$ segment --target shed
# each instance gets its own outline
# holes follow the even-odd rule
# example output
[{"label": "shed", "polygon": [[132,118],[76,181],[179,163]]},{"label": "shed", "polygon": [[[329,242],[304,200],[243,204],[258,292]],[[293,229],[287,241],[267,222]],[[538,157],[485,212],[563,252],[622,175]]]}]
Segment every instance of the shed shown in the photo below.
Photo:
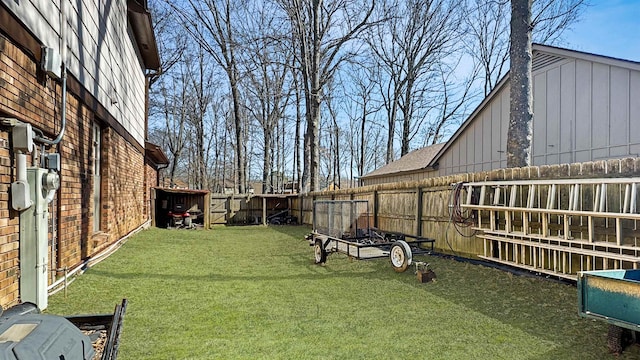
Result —
[{"label": "shed", "polygon": [[152,226],[161,227],[167,227],[170,223],[171,217],[170,212],[177,213],[188,212],[193,223],[201,225],[208,230],[210,222],[209,218],[210,214],[210,202],[209,191],[205,190],[178,189],[157,187],[152,189],[152,202],[154,205],[152,209]]}]

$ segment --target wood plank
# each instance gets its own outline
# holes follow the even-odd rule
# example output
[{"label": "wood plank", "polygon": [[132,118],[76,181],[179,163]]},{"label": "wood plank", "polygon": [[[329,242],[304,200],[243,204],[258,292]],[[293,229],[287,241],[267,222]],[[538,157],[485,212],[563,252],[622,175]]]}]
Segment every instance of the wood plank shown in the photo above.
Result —
[{"label": "wood plank", "polygon": [[[530,242],[529,241],[509,238],[489,235],[478,235],[478,237],[499,242],[507,242],[513,244],[519,244],[543,250],[552,250],[560,251],[572,254],[580,254],[595,257],[612,259],[616,259],[632,263],[640,263],[640,257],[629,255],[607,252],[587,249],[581,248],[569,247],[551,244]],[[544,264],[544,251],[540,255],[540,262]]]},{"label": "wood plank", "polygon": [[565,214],[569,215],[586,217],[590,216],[604,218],[618,218],[634,220],[640,220],[640,214],[630,213],[631,214],[626,214],[614,212],[605,212],[583,211],[573,211],[554,209],[546,209],[532,208],[530,209],[518,207],[513,208],[502,206],[490,206],[468,205],[460,205],[464,208],[478,210],[501,211],[510,211],[519,212],[526,211],[535,214],[540,214],[557,215],[561,216]]},{"label": "wood plank", "polygon": [[560,185],[571,185],[575,184],[586,185],[611,184],[640,183],[640,177],[628,177],[626,178],[596,178],[574,179],[553,179],[531,180],[516,180],[494,181],[471,182],[464,184],[467,186],[494,186],[499,185],[503,186],[520,185],[549,185],[553,184]]},{"label": "wood plank", "polygon": [[640,247],[629,245],[618,245],[612,242],[598,241],[589,242],[576,239],[565,239],[564,237],[548,236],[544,236],[536,234],[525,234],[521,232],[514,232],[508,233],[504,231],[500,230],[491,231],[486,229],[473,228],[474,230],[483,231],[484,233],[498,236],[515,237],[526,238],[530,241],[542,241],[563,243],[569,245],[581,245],[607,247],[618,250],[640,251]]}]

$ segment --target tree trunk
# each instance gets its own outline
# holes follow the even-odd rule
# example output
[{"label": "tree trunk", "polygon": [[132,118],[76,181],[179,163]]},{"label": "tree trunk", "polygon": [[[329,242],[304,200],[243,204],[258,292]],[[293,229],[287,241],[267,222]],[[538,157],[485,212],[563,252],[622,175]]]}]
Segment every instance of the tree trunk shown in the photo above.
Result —
[{"label": "tree trunk", "polygon": [[395,124],[397,115],[398,103],[398,86],[394,84],[394,91],[390,98],[391,104],[391,110],[388,115],[388,124],[387,143],[385,163],[388,164],[394,160],[394,151],[395,129]]},{"label": "tree trunk", "polygon": [[262,191],[265,195],[273,192],[273,188],[272,171],[271,165],[272,161],[272,134],[268,129],[264,129],[264,145],[263,162]]},{"label": "tree trunk", "polygon": [[358,177],[364,176],[365,148],[366,150],[365,131],[365,127],[367,114],[366,112],[366,108],[363,104],[363,112],[360,127],[360,156],[358,166]]},{"label": "tree trunk", "polygon": [[[316,94],[317,95],[312,95],[310,118],[307,128],[307,134],[308,142],[307,146],[309,146],[308,153],[310,157],[309,165],[308,169],[310,178],[309,183],[310,186],[309,191],[320,191],[319,178],[319,133],[320,111],[320,96]],[[314,87],[314,89],[318,89],[318,87]],[[307,152],[306,148],[304,152]]]},{"label": "tree trunk", "polygon": [[236,150],[236,159],[238,187],[237,188],[240,194],[245,194],[246,173],[244,147],[245,145],[243,139],[244,132],[243,129],[243,124],[240,113],[240,97],[236,80],[235,79],[235,73],[231,72],[229,75],[232,80],[230,81],[231,85],[235,130]]},{"label": "tree trunk", "polygon": [[294,79],[296,98],[296,115],[295,134],[295,138],[294,142],[295,146],[294,157],[294,166],[295,170],[294,173],[296,177],[295,182],[293,182],[297,184],[297,193],[302,192],[302,180],[301,161],[300,146],[301,124],[302,120],[301,107],[301,101],[300,90],[298,86],[297,75],[298,74],[294,74]]},{"label": "tree trunk", "polygon": [[530,165],[531,153],[533,111],[532,82],[531,76],[532,68],[531,10],[532,0],[511,0],[512,13],[511,18],[510,78],[510,118],[507,139],[507,167],[524,167]]}]

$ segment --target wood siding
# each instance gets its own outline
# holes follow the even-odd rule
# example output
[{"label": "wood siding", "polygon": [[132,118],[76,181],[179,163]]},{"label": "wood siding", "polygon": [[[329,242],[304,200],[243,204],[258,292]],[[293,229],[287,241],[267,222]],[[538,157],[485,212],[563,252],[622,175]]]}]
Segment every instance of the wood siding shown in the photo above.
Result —
[{"label": "wood siding", "polygon": [[506,140],[509,117],[509,87],[505,85],[501,87],[490,102],[485,105],[469,123],[469,124],[450,146],[440,159],[437,174],[443,176],[452,174],[476,172],[502,168],[506,167]]},{"label": "wood siding", "polygon": [[560,64],[540,71],[534,74],[534,86],[533,165],[539,165],[590,161],[638,155],[640,148],[640,137],[631,131],[640,120],[640,112],[637,105],[631,100],[640,98],[640,72],[613,65],[577,59],[570,59]]},{"label": "wood siding", "polygon": [[[532,166],[562,164],[628,157],[637,157],[640,152],[640,83],[640,71],[634,66],[624,68],[621,61],[608,61],[605,57],[602,62],[585,59],[565,57],[533,72],[534,115],[533,126]],[[506,167],[506,140],[509,117],[509,90],[507,81],[476,114],[439,159],[438,176],[492,170]]]},{"label": "wood siding", "polygon": [[17,2],[12,0],[2,0],[3,4],[9,8],[42,43],[61,52],[60,29],[60,3],[66,11],[64,22],[67,24],[65,36],[68,50],[67,58],[62,60],[66,63],[68,70],[133,137],[143,148],[145,137],[145,74],[127,18],[127,2],[123,0],[81,0],[77,1],[25,0]]}]

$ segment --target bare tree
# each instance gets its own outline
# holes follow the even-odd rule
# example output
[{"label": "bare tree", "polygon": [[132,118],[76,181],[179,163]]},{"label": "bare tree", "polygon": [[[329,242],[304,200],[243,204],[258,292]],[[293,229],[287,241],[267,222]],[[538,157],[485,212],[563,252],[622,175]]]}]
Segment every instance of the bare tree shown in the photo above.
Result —
[{"label": "bare tree", "polygon": [[[326,106],[331,123],[330,123],[329,127],[328,135],[330,139],[331,146],[329,147],[330,151],[329,155],[331,158],[330,172],[331,176],[331,182],[335,188],[341,188],[341,168],[340,155],[341,157],[340,144],[341,132],[338,123],[338,118],[335,106],[334,107],[335,96],[328,96],[325,100]],[[333,89],[328,89],[331,93],[335,95],[335,90],[331,91]],[[334,87],[332,83],[330,87]]]},{"label": "bare tree", "polygon": [[170,186],[174,186],[175,182],[176,174],[185,147],[186,139],[185,131],[188,115],[188,110],[191,105],[192,99],[188,84],[188,70],[181,63],[179,76],[163,77],[164,80],[160,83],[159,97],[156,101],[154,106],[157,112],[161,113],[164,121],[164,131],[163,144],[165,148],[169,150],[171,160],[169,176]]},{"label": "bare tree", "polygon": [[474,58],[482,71],[484,95],[486,97],[495,86],[506,70],[509,52],[509,38],[504,34],[508,33],[509,27],[508,19],[509,11],[506,1],[497,1],[471,0],[470,10],[465,18],[466,31],[472,40],[464,43],[469,55]]},{"label": "bare tree", "polygon": [[577,0],[573,2],[556,2],[549,0],[539,0],[535,7],[537,14],[532,18],[532,0],[511,0],[510,69],[510,118],[507,139],[507,167],[521,167],[530,165],[533,112],[532,77],[532,31],[537,28],[543,39],[548,40],[553,38],[569,24],[576,19],[583,4],[583,0]]},{"label": "bare tree", "polygon": [[350,179],[352,183],[355,178],[353,171],[355,167],[357,177],[361,177],[364,173],[369,141],[367,134],[367,126],[371,124],[371,116],[381,109],[381,105],[374,93],[376,86],[375,78],[377,77],[374,66],[361,62],[357,62],[348,68],[343,83],[345,87],[343,101],[343,108],[349,118],[349,134],[347,143],[350,154]]},{"label": "bare tree", "polygon": [[205,189],[209,188],[208,179],[207,155],[209,150],[207,146],[207,134],[205,130],[206,126],[206,119],[214,96],[213,91],[217,88],[214,81],[213,72],[209,63],[201,46],[199,46],[192,52],[196,54],[191,58],[187,58],[186,65],[190,70],[188,73],[188,84],[193,91],[193,107],[189,108],[188,113],[190,128],[194,136],[191,137],[192,168],[193,177],[192,183],[195,189]]},{"label": "bare tree", "polygon": [[[508,21],[510,12],[509,1],[503,0],[490,1],[480,0],[470,0],[468,13],[465,19],[465,31],[470,37],[469,41],[465,42],[468,55],[474,58],[481,68],[483,75],[483,85],[485,96],[492,90],[508,69],[510,41],[510,26]],[[552,45],[560,40],[565,30],[578,20],[585,5],[585,0],[533,0],[532,5],[532,18],[530,26],[533,28],[532,37],[534,41]]]},{"label": "bare tree", "polygon": [[273,164],[277,166],[275,150],[278,146],[276,129],[284,116],[285,109],[288,104],[289,96],[286,86],[290,70],[289,64],[292,57],[291,46],[285,35],[275,33],[284,26],[276,21],[270,9],[261,8],[254,8],[253,15],[247,18],[248,22],[252,22],[251,29],[247,29],[244,41],[249,61],[245,61],[245,76],[248,80],[245,87],[248,97],[248,105],[246,109],[256,121],[262,130],[262,137],[261,142],[263,146],[262,167],[262,179],[263,193],[272,193],[276,182],[273,178]]},{"label": "bare tree", "polygon": [[565,30],[569,29],[571,25],[578,21],[586,4],[586,0],[534,0],[532,3],[532,18],[531,25],[533,29],[532,37],[535,42],[552,45],[560,41]]},{"label": "bare tree", "polygon": [[473,89],[474,80],[477,75],[478,67],[473,67],[474,71],[467,78],[460,81],[456,79],[457,69],[460,64],[460,59],[454,64],[450,64],[442,63],[438,65],[437,78],[440,82],[435,86],[438,90],[434,92],[432,101],[435,105],[434,108],[436,115],[425,125],[424,142],[425,146],[437,144],[441,142],[446,136],[447,129],[450,125],[459,124],[465,114],[469,99],[475,96]]},{"label": "bare tree", "polygon": [[224,71],[228,80],[232,99],[235,142],[236,171],[238,191],[244,194],[247,182],[246,171],[245,146],[245,121],[241,116],[241,103],[239,87],[239,73],[237,59],[237,34],[233,24],[239,23],[241,17],[235,17],[237,9],[243,3],[229,0],[207,0],[201,1],[187,0],[179,3],[170,2],[172,7],[179,14],[180,18],[188,32],[216,62]]},{"label": "bare tree", "polygon": [[323,101],[323,92],[324,86],[333,76],[342,63],[353,54],[349,51],[345,51],[346,44],[372,24],[370,20],[377,1],[371,0],[367,2],[352,0],[314,0],[310,1],[290,0],[277,0],[289,17],[296,40],[296,56],[302,73],[303,87],[305,97],[307,126],[304,143],[305,163],[303,174],[303,184],[309,184],[309,190],[316,192],[319,188],[319,130],[321,105]]},{"label": "bare tree", "polygon": [[223,192],[225,175],[228,168],[227,153],[229,145],[227,139],[232,134],[228,132],[229,127],[225,125],[230,117],[231,107],[228,100],[228,94],[218,94],[218,96],[214,96],[212,101],[210,113],[208,117],[208,140],[210,155],[208,156],[207,163],[209,178],[209,189],[214,192]]},{"label": "bare tree", "polygon": [[161,75],[170,71],[179,62],[183,60],[182,57],[187,47],[186,38],[181,26],[177,26],[177,20],[172,9],[168,6],[164,0],[149,0],[148,5],[153,17],[153,27],[161,62],[161,67],[160,71],[149,75],[149,85],[150,87],[158,80]]},{"label": "bare tree", "polygon": [[292,73],[293,81],[293,89],[295,100],[295,118],[294,161],[294,172],[296,188],[300,191],[303,189],[302,174],[302,158],[300,150],[300,143],[302,122],[303,116],[301,111],[303,104],[302,100],[304,96],[299,80],[300,74],[299,70]]},{"label": "bare tree", "polygon": [[388,116],[389,132],[387,142],[387,163],[394,159],[393,147],[396,121],[401,124],[401,157],[410,151],[410,143],[426,118],[426,114],[433,105],[427,100],[433,90],[431,81],[438,70],[438,66],[453,50],[459,35],[458,31],[461,18],[459,8],[456,3],[446,0],[407,0],[389,2],[384,12],[397,14],[382,26],[375,28],[369,43],[380,62],[381,67],[387,76],[388,82],[383,95]]}]

